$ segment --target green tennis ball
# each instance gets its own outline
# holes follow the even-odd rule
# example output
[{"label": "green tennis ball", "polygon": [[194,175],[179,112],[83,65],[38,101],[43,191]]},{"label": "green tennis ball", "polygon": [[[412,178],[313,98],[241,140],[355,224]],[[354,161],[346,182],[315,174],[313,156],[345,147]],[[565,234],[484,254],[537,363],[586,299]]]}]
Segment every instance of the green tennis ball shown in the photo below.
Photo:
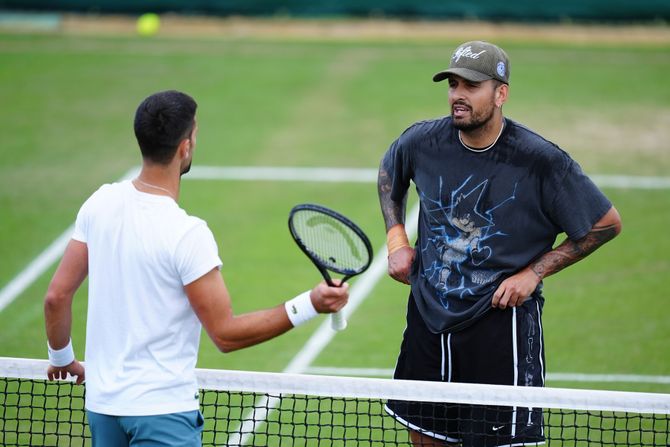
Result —
[{"label": "green tennis ball", "polygon": [[157,33],[160,27],[160,19],[158,15],[154,13],[145,13],[138,18],[137,23],[137,31],[139,35],[145,36],[149,36],[153,35]]}]

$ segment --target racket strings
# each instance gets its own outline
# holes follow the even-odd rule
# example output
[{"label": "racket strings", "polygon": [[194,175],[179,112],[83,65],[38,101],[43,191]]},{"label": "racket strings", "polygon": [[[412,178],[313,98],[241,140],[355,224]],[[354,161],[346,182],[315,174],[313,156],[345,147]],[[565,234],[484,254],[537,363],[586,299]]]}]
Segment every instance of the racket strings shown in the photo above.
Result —
[{"label": "racket strings", "polygon": [[361,236],[346,224],[333,217],[319,212],[308,210],[303,210],[294,214],[293,219],[293,228],[304,247],[328,269],[344,274],[357,273],[366,268],[370,260],[370,254],[366,245]]}]

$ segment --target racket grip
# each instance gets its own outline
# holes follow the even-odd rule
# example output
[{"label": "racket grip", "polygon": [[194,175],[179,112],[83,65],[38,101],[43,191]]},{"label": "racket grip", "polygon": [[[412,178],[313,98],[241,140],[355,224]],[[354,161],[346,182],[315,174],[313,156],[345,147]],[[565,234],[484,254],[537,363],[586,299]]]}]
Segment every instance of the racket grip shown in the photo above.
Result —
[{"label": "racket grip", "polygon": [[342,311],[337,311],[339,312],[332,313],[331,316],[331,326],[333,330],[338,331],[344,330],[347,326],[347,320],[346,320]]}]

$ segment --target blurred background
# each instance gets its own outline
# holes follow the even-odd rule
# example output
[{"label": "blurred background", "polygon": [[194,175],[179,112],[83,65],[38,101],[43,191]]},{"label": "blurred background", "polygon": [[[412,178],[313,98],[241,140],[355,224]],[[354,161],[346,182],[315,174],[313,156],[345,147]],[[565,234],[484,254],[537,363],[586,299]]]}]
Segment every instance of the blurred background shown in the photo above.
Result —
[{"label": "blurred background", "polygon": [[624,0],[574,0],[552,1],[516,0],[503,2],[492,0],[455,1],[425,0],[421,1],[405,0],[338,0],[320,1],[300,0],[284,1],[262,0],[150,0],[143,1],[121,0],[1,0],[0,8],[8,10],[76,12],[105,14],[112,13],[135,14],[145,12],[225,16],[249,16],[256,17],[279,16],[304,17],[348,17],[367,18],[376,17],[430,20],[467,20],[542,22],[615,22],[620,23],[643,22],[656,22],[665,23],[670,17],[670,2],[663,0],[642,0],[633,2]]}]

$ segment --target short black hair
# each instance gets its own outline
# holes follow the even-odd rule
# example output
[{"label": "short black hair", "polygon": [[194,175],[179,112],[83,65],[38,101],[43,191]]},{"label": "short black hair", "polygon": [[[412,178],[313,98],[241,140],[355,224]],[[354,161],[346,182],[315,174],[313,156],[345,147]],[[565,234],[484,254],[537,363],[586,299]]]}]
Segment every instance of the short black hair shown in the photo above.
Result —
[{"label": "short black hair", "polygon": [[169,90],[153,94],[146,98],[137,108],[134,120],[134,130],[143,158],[159,164],[167,164],[172,160],[180,142],[184,139],[188,138],[194,127],[197,104],[191,96],[175,90]]}]

